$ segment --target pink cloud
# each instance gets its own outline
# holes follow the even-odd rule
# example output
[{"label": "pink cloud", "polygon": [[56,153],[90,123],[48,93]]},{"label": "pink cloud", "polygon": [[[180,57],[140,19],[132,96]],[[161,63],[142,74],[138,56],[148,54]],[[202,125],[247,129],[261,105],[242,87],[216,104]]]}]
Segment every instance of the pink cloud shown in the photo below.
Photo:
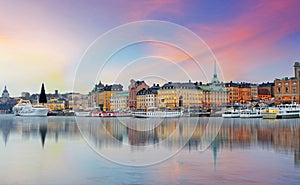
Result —
[{"label": "pink cloud", "polygon": [[[260,66],[272,63],[272,60],[264,60],[267,58],[276,59],[284,54],[282,48],[276,44],[288,35],[296,32],[300,30],[300,26],[299,17],[294,13],[298,12],[299,1],[263,1],[251,8],[254,10],[245,12],[236,18],[219,24],[210,25],[196,24],[190,25],[191,28],[199,34],[208,44],[214,52],[221,63],[228,78],[235,79],[242,76],[246,71],[253,70]],[[232,71],[236,71],[233,74]]]},{"label": "pink cloud", "polygon": [[152,1],[132,1],[130,6],[130,11],[126,12],[125,14],[125,18],[129,20],[138,20],[145,19],[149,18],[152,14],[159,12],[169,13],[175,15],[182,15],[183,13],[180,8],[182,3],[178,0],[166,0],[162,1],[158,0],[154,0]]}]

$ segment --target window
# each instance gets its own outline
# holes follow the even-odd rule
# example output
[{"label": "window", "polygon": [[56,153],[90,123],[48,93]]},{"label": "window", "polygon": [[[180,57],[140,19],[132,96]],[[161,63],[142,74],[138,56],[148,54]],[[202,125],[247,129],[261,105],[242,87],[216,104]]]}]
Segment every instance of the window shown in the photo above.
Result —
[{"label": "window", "polygon": [[297,88],[295,87],[292,88],[292,93],[296,93]]},{"label": "window", "polygon": [[285,89],[286,94],[288,91],[289,93],[289,88],[287,86]]},{"label": "window", "polygon": [[277,89],[278,93],[282,92],[281,91],[281,88],[279,86]]}]

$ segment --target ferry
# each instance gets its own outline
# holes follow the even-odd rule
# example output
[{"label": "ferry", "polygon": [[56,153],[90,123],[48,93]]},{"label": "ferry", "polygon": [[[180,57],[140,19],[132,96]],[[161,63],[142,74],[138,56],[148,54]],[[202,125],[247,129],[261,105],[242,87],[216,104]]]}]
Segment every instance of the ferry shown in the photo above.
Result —
[{"label": "ferry", "polygon": [[235,110],[226,110],[222,115],[223,118],[239,118],[240,117],[240,113],[239,110],[237,110],[233,109]]},{"label": "ferry", "polygon": [[142,111],[136,111],[132,112],[132,116],[136,118],[174,118],[181,117],[183,114],[183,112],[179,110],[165,110],[149,109],[150,110]]},{"label": "ferry", "polygon": [[272,108],[272,107],[264,111],[263,114],[262,113],[264,119],[276,119],[293,118],[300,118],[300,104],[281,104],[274,108]]},{"label": "ferry", "polygon": [[240,118],[262,118],[262,115],[260,110],[259,109],[255,109],[249,110],[251,109],[244,109],[246,110],[241,110],[240,114]]}]

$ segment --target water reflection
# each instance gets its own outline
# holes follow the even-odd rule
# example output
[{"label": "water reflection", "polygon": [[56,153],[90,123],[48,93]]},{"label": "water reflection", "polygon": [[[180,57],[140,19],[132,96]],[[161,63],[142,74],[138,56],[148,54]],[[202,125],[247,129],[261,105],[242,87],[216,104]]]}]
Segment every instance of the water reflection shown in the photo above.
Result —
[{"label": "water reflection", "polygon": [[[177,149],[184,143],[184,150],[195,151],[199,151],[203,144],[202,140],[204,133],[207,134],[214,132],[214,124],[207,124],[217,118],[202,118],[196,121],[191,118],[185,118],[180,121],[177,119],[167,119],[160,124],[152,123],[149,119],[145,119],[138,125],[135,121],[131,126],[121,123],[119,119],[110,118],[106,119],[90,118],[82,118],[81,123],[82,132],[88,139],[97,150],[115,150],[128,146],[132,148],[131,152],[138,150],[142,146],[150,146],[155,150],[156,145],[167,150]],[[279,153],[294,154],[294,164],[300,167],[300,124],[299,119],[277,120],[247,119],[224,119],[222,126],[210,147],[213,153],[216,162],[218,151],[223,150],[258,148],[266,150],[272,150]],[[40,139],[42,148],[47,147],[47,140],[53,140],[58,143],[62,139],[72,139],[81,137],[80,132],[76,124],[76,119],[68,117],[25,118],[10,116],[0,116],[0,132],[4,145],[9,146],[11,137],[21,137],[21,140]],[[189,132],[194,131],[190,138]],[[132,118],[123,118],[126,119],[134,119]]]}]

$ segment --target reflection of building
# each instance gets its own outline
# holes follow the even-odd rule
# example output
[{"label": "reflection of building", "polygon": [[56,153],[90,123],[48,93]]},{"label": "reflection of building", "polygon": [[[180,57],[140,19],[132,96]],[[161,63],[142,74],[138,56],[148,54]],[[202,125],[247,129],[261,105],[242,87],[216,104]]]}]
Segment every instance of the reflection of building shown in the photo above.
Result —
[{"label": "reflection of building", "polygon": [[128,87],[128,107],[131,109],[133,109],[137,108],[137,98],[136,96],[137,92],[138,92],[143,89],[147,89],[150,87],[143,81],[136,81],[132,79],[130,81],[130,85]]},{"label": "reflection of building", "polygon": [[295,139],[296,137],[295,142],[294,157],[294,159],[295,165],[300,166],[300,132],[295,132]]},{"label": "reflection of building", "polygon": [[147,89],[143,89],[139,91],[138,91],[136,96],[137,98],[137,109],[145,109],[151,107],[157,107],[158,105],[157,90],[160,88],[158,84],[156,85],[154,84],[151,88]]},{"label": "reflection of building", "polygon": [[199,83],[193,83],[190,81],[187,83],[177,83],[169,82],[163,85],[158,91],[158,103],[160,107],[168,107],[172,108],[180,106],[183,107],[198,107],[202,105],[202,95],[203,95],[202,91],[199,87]]},{"label": "reflection of building", "polygon": [[126,110],[128,106],[127,104],[128,96],[128,91],[119,91],[113,94],[112,95],[110,101],[110,109],[115,111],[116,110]]}]

